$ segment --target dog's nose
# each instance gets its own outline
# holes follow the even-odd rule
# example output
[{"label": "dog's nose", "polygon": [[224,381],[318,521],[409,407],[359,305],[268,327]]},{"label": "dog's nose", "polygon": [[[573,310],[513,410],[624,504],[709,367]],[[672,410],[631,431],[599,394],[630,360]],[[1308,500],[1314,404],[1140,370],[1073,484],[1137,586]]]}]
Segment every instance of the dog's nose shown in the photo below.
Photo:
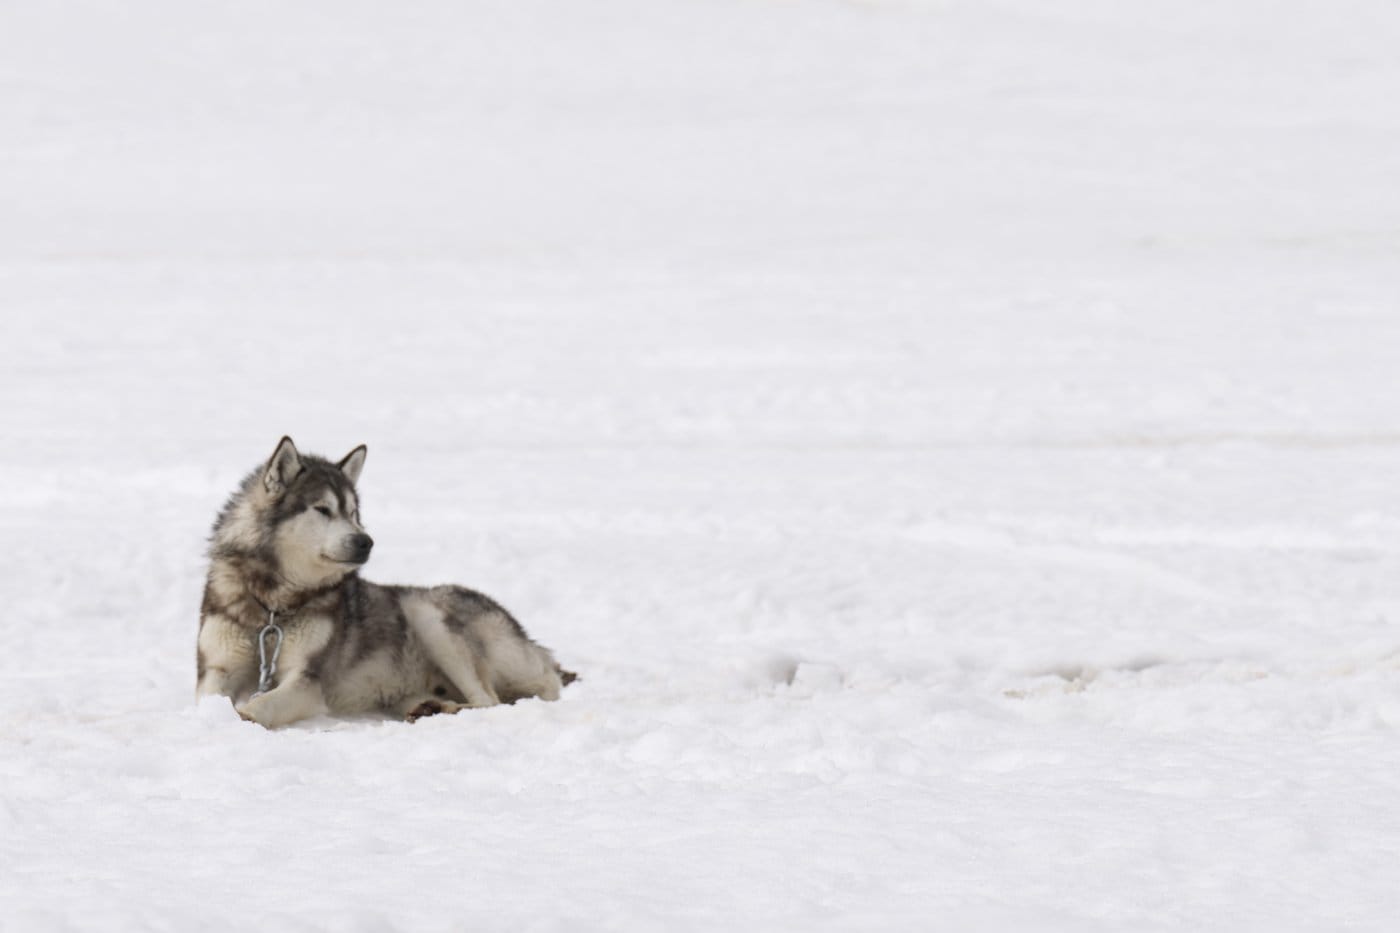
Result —
[{"label": "dog's nose", "polygon": [[373,540],[366,534],[357,534],[351,537],[350,542],[354,552],[361,559],[367,558],[373,546]]}]

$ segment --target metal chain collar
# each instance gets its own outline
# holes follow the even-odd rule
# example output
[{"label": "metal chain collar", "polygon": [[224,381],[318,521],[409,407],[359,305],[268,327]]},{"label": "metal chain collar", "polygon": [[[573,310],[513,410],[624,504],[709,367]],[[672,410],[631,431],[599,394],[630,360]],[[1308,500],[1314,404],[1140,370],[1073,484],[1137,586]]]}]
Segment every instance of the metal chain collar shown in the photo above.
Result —
[{"label": "metal chain collar", "polygon": [[[259,684],[255,696],[265,693],[271,688],[276,672],[276,666],[283,640],[283,630],[276,622],[276,611],[268,609],[268,624],[258,632],[259,670]],[[270,660],[267,654],[267,637],[270,633],[275,636]]]}]

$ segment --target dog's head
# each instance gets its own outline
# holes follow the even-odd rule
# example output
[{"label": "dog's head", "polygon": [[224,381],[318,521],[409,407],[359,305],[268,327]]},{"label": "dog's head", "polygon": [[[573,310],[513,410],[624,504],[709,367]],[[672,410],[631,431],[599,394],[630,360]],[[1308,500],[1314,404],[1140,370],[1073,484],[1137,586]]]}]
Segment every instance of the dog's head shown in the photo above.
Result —
[{"label": "dog's head", "polygon": [[298,588],[313,589],[332,584],[366,563],[374,543],[361,524],[355,485],[366,458],[366,446],[358,446],[336,464],[313,455],[301,455],[290,438],[284,436],[265,465],[249,477],[215,527],[215,548],[253,556],[270,563],[284,582]]},{"label": "dog's head", "polygon": [[296,585],[311,587],[331,582],[353,571],[368,560],[373,542],[361,526],[355,484],[361,471],[367,451],[362,444],[335,465],[315,456],[301,456],[290,438],[284,436],[262,472],[262,490],[270,508],[273,549],[281,574]]}]

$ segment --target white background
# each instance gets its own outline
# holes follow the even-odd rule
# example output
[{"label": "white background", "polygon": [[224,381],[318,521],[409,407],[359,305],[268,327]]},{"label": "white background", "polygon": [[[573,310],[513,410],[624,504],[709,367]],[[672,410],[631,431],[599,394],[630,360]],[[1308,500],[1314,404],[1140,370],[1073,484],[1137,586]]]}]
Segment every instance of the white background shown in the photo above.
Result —
[{"label": "white background", "polygon": [[[654,0],[332,3],[18,0],[0,10],[0,927],[17,930],[346,930],[1393,929],[1400,912],[1400,299],[1400,12],[1388,2]],[[329,457],[367,442],[362,514],[378,545],[364,575],[379,582],[466,583],[494,595],[583,679],[562,698],[417,722],[319,721],[271,734],[193,696],[194,643],[208,526],[228,492],[285,434]]]}]

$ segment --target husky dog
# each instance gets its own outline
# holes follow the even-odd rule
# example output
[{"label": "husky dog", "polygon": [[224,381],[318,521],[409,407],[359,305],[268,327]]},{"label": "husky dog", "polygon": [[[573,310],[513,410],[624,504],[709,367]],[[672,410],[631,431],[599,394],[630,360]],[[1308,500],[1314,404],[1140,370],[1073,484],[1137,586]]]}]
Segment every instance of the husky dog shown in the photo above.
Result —
[{"label": "husky dog", "polygon": [[322,714],[350,715],[382,710],[408,719],[534,697],[554,700],[575,675],[560,668],[548,650],[532,641],[509,612],[484,595],[459,586],[415,587],[377,585],[357,576],[374,544],[360,522],[356,487],[368,451],[360,445],[337,463],[299,453],[290,438],[284,436],[265,465],[248,475],[214,522],[197,645],[197,696],[228,695],[242,717],[272,728]]}]

